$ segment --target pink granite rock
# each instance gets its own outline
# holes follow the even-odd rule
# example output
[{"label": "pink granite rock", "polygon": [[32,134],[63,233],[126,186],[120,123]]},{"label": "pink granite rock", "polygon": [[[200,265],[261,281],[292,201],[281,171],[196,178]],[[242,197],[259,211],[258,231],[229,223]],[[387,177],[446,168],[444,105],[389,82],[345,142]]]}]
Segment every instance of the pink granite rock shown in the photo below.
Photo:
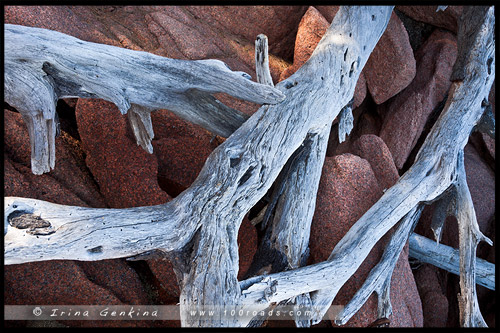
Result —
[{"label": "pink granite rock", "polygon": [[369,58],[363,71],[366,79],[367,88],[376,104],[381,104],[401,91],[409,85],[415,76],[416,70],[415,58],[409,41],[408,34],[403,24],[396,14],[392,13],[391,18],[385,31],[381,37]]},{"label": "pink granite rock", "polygon": [[[378,182],[377,178],[368,161],[352,154],[345,154],[332,157],[326,157],[321,178],[311,232],[310,245],[312,261],[319,262],[327,259],[333,248],[349,229],[381,196],[383,188]],[[422,322],[421,306],[416,287],[405,255],[401,255],[392,277],[392,285],[391,296],[395,313],[389,318],[393,326],[421,326]],[[345,305],[361,286],[370,270],[380,260],[386,236],[370,252],[368,257],[340,290],[333,303],[335,305]],[[376,296],[372,295],[362,308],[345,326],[350,327],[365,327],[377,320],[377,305]]]},{"label": "pink granite rock", "polygon": [[314,6],[323,16],[327,21],[330,24],[337,13],[340,8],[340,6],[337,6],[331,5],[329,6]]},{"label": "pink granite rock", "polygon": [[[321,39],[330,25],[320,12],[314,7],[310,6],[300,22],[295,43],[294,56],[293,65],[289,67],[281,73],[280,82],[293,74],[308,60]],[[363,73],[361,73],[356,86],[354,94],[354,101],[353,108],[355,108],[361,104],[365,97],[367,92],[365,78]]]},{"label": "pink granite rock", "polygon": [[458,26],[457,22],[462,12],[462,6],[448,6],[445,11],[436,11],[437,6],[423,6],[419,5],[417,6],[396,6],[396,8],[408,16],[415,20],[423,22],[439,27],[447,29],[457,34]]},{"label": "pink granite rock", "polygon": [[105,207],[106,205],[91,175],[85,165],[81,149],[78,142],[66,133],[62,132],[60,137],[56,138],[56,162],[54,170],[42,175],[34,175],[31,171],[31,148],[27,128],[20,114],[4,109],[4,159],[5,163],[4,182],[5,196],[24,196],[62,204],[98,207]]},{"label": "pink granite rock", "polygon": [[157,173],[157,162],[154,155],[149,154],[137,145],[125,115],[121,115],[117,108],[113,103],[101,100],[87,99],[80,99],[77,104],[76,111],[76,117],[83,148],[86,153],[86,162],[98,184],[101,192],[110,207],[118,208],[155,205],[167,202],[171,198],[158,186]]},{"label": "pink granite rock", "polygon": [[416,53],[417,65],[417,74],[411,84],[388,104],[383,124],[379,135],[387,145],[391,152],[397,168],[401,170],[422,132],[428,117],[436,106],[442,101],[448,91],[451,82],[449,80],[451,72],[457,53],[456,38],[449,32],[436,30]]},{"label": "pink granite rock", "polygon": [[396,183],[399,178],[399,175],[392,159],[392,155],[383,140],[379,137],[373,134],[363,135],[353,143],[353,153],[368,161],[376,177],[378,182],[384,189],[388,189]]},{"label": "pink granite rock", "polygon": [[441,284],[446,280],[445,276],[436,267],[426,264],[424,264],[414,272],[415,279],[422,302],[422,307],[424,315],[424,327],[446,327],[448,316],[448,310],[449,304]]},{"label": "pink granite rock", "polygon": [[[118,261],[112,261],[113,265],[95,266],[91,263],[85,264],[89,268],[90,278],[97,282],[92,282],[81,267],[74,261],[47,261],[5,266],[4,278],[5,283],[4,294],[4,304],[15,305],[112,305],[147,304],[147,296],[141,285],[135,272]],[[129,326],[146,327],[148,323],[143,321],[91,321],[67,320],[61,321],[64,325],[84,327],[120,327]],[[105,268],[106,272],[101,270]]]}]

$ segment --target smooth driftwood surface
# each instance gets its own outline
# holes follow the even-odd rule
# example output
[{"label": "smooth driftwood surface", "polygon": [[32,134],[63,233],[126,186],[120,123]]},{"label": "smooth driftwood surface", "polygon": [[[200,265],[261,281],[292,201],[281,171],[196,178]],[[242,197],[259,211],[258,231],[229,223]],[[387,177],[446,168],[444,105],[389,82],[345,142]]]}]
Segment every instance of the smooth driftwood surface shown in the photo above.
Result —
[{"label": "smooth driftwood surface", "polygon": [[168,109],[185,119],[201,126],[218,135],[227,137],[247,119],[246,115],[219,102],[210,94],[221,92],[256,103],[275,103],[283,100],[284,95],[272,87],[251,81],[246,73],[232,71],[220,60],[198,60],[194,61],[171,59],[139,51],[88,42],[54,31],[44,29],[4,24],[5,44],[4,60],[5,72],[5,101],[20,112],[29,129],[32,151],[32,171],[36,174],[48,172],[55,166],[55,106],[58,99],[70,97],[101,98],[115,103],[123,115],[129,111],[129,119],[138,143],[148,151],[152,152],[151,140],[153,136],[150,113],[157,109]]},{"label": "smooth driftwood surface", "polygon": [[[290,161],[293,156],[307,156],[308,147],[317,147],[312,153],[322,158],[321,147],[310,140],[321,136],[352,98],[359,74],[390,18],[392,7],[341,7],[327,32],[308,61],[293,75],[275,87],[288,97],[280,104],[263,106],[212,153],[192,186],[170,202],[163,205],[122,210],[96,209],[63,206],[32,199],[5,198],[5,260],[7,264],[56,259],[95,260],[130,256],[158,249],[171,254],[181,287],[181,318],[183,326],[246,326],[252,318],[225,318],[221,312],[208,319],[189,316],[189,309],[201,310],[211,306],[228,310],[263,310],[280,302],[306,294],[316,312],[312,319],[313,324],[320,321],[338,291],[361,264],[377,241],[399,222],[392,235],[380,263],[375,267],[360,293],[372,290],[379,294],[381,315],[386,316],[391,312],[388,291],[393,264],[412,229],[412,224],[422,205],[440,199],[450,187],[457,187],[456,201],[458,220],[461,225],[460,248],[461,304],[462,326],[483,326],[475,292],[475,246],[479,240],[486,240],[477,227],[463,168],[463,149],[470,133],[477,124],[485,108],[484,104],[494,79],[493,9],[486,9],[483,14],[465,10],[465,20],[474,19],[481,32],[474,35],[459,35],[459,44],[469,37],[475,40],[465,50],[469,56],[465,64],[468,75],[452,84],[446,106],[424,143],[413,166],[356,223],[334,249],[328,261],[237,281],[238,255],[236,237],[242,218],[266,193],[287,164],[300,175],[301,166]],[[283,184],[293,183],[293,172],[285,174]],[[306,167],[314,172],[322,166],[317,162]],[[291,263],[302,255],[298,250]]]},{"label": "smooth driftwood surface", "polygon": [[[458,275],[460,274],[459,263],[459,251],[451,247],[438,243],[420,235],[413,233],[409,239],[409,256],[423,262],[428,263],[452,273]],[[476,261],[476,283],[485,287],[491,290],[495,290],[495,265],[483,259],[477,258]]]}]

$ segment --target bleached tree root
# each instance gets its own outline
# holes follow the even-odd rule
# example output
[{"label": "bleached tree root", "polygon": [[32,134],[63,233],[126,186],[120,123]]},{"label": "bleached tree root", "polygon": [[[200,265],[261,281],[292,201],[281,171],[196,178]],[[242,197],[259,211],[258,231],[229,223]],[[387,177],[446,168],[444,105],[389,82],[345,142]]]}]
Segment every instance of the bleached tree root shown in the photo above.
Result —
[{"label": "bleached tree root", "polygon": [[[275,87],[288,97],[285,102],[275,105],[265,105],[213,152],[199,176],[192,186],[172,201],[161,207],[164,212],[178,210],[177,218],[162,219],[160,223],[177,225],[176,221],[190,221],[180,228],[188,237],[183,237],[184,241],[177,243],[178,250],[187,245],[186,241],[190,236],[193,241],[188,251],[189,267],[177,265],[182,289],[180,301],[183,314],[191,306],[209,305],[230,307],[240,305],[241,291],[236,276],[238,265],[236,235],[243,216],[268,190],[289,158],[301,145],[308,135],[316,135],[328,128],[343,106],[352,99],[357,78],[369,55],[387,25],[393,7],[345,7],[338,15],[311,58],[299,71]],[[46,211],[57,208],[39,205],[36,214],[53,225],[55,232],[50,235],[37,238],[24,233],[22,237],[16,237],[15,227],[6,219],[6,252],[11,260],[22,260],[23,256],[12,256],[12,251],[29,253],[31,248],[41,249],[33,260],[60,259],[70,253],[83,253],[87,256],[87,248],[94,249],[95,259],[109,255],[109,244],[128,243],[120,249],[123,257],[135,254],[135,244],[142,244],[141,238],[150,239],[132,228],[121,228],[120,223],[102,228],[92,225],[93,230],[82,235],[81,228],[87,228],[88,220],[80,221],[81,217],[70,215],[68,210],[61,210],[62,217],[55,217]],[[61,253],[44,253],[43,249],[49,236],[52,241],[56,235],[62,239],[73,233],[78,234],[78,240],[67,244],[76,247],[78,243],[83,249],[69,252],[60,247]],[[245,321],[232,320],[224,321],[220,318],[214,318],[209,322],[183,317],[183,326],[245,326]],[[17,198],[6,204],[6,211],[18,213],[21,202],[28,206],[21,209],[29,211],[35,203]],[[139,251],[148,251],[155,247],[168,251],[171,246],[151,245],[141,246]],[[276,102],[283,95],[273,92],[272,97],[267,99],[259,97],[261,102]],[[95,216],[104,212],[92,211]],[[227,93],[237,95],[230,88]],[[135,219],[133,214],[128,214],[130,219]],[[215,82],[213,86],[219,86],[221,82]],[[145,229],[147,224],[140,223]],[[269,91],[262,88],[261,92]]]},{"label": "bleached tree root", "polygon": [[[465,180],[465,172],[463,166],[463,151],[471,132],[479,121],[485,109],[483,101],[487,99],[494,77],[494,49],[493,30],[494,22],[493,7],[481,10],[466,9],[461,25],[468,25],[472,19],[478,29],[476,34],[459,34],[459,40],[464,46],[461,50],[465,68],[466,76],[453,83],[450,89],[449,98],[442,113],[421,148],[414,164],[353,226],[333,250],[328,262],[266,276],[262,280],[267,284],[275,282],[277,287],[269,302],[278,302],[300,293],[311,292],[313,305],[317,310],[312,322],[319,322],[328,309],[340,288],[361,264],[377,241],[402,218],[420,204],[434,202],[452,186],[457,186],[462,194],[457,197],[458,213],[461,231],[460,254],[461,290],[461,322],[463,326],[476,325],[480,326],[484,325],[477,303],[474,280],[475,250],[478,241],[487,240],[480,232],[475,221],[472,203]],[[241,284],[248,303],[256,302],[256,294],[266,287],[260,280],[252,279]],[[305,285],[300,283],[301,278],[309,282]]]},{"label": "bleached tree root", "polygon": [[339,313],[336,317],[335,322],[338,325],[344,325],[366,302],[373,292],[376,292],[378,299],[378,318],[383,318],[387,319],[392,313],[392,306],[390,300],[390,285],[393,272],[402,250],[409,236],[417,223],[423,209],[423,205],[417,205],[400,221],[387,244],[382,257],[379,262],[370,272],[363,285],[343,309]]}]

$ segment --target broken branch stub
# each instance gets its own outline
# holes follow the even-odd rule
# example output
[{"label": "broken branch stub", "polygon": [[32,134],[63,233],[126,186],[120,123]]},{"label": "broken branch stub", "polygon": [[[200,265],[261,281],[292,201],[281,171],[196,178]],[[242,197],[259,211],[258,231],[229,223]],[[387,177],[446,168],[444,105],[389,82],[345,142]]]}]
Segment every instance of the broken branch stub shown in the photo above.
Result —
[{"label": "broken branch stub", "polygon": [[247,119],[245,115],[220,103],[210,94],[222,92],[241,99],[261,104],[273,104],[284,100],[284,95],[272,87],[251,81],[247,73],[231,71],[221,60],[184,60],[170,59],[145,52],[83,41],[56,31],[15,25],[4,24],[5,42],[4,60],[5,70],[5,101],[21,113],[29,130],[32,154],[32,171],[36,174],[48,173],[55,165],[55,124],[56,103],[58,99],[74,97],[89,98],[101,98],[115,103],[123,115],[132,108],[133,114],[129,119],[138,143],[149,152],[152,152],[151,140],[153,136],[149,112],[159,109],[169,109],[180,117],[197,124],[218,135],[227,137]]}]

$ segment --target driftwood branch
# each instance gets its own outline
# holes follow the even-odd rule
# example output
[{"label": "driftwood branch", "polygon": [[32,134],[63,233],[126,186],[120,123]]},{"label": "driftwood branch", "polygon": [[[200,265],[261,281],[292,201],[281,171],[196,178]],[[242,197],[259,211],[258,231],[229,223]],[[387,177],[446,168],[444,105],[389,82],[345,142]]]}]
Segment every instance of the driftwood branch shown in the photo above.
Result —
[{"label": "driftwood branch", "polygon": [[[463,80],[454,81],[450,89],[449,98],[442,113],[423,144],[412,167],[357,221],[333,250],[328,262],[305,267],[290,271],[271,274],[260,279],[255,278],[242,282],[243,293],[247,303],[255,303],[263,287],[262,281],[275,281],[278,287],[269,302],[278,302],[302,293],[317,291],[311,294],[313,303],[317,310],[317,314],[312,320],[319,323],[340,288],[361,264],[377,241],[403,217],[422,203],[429,203],[436,200],[451,187],[458,183],[463,193],[458,211],[467,212],[469,218],[461,218],[462,232],[460,247],[461,274],[462,300],[461,321],[464,326],[473,325],[483,325],[477,305],[474,280],[475,248],[477,241],[484,240],[472,218],[473,213],[472,204],[465,180],[465,172],[460,163],[463,158],[463,150],[473,129],[485,111],[483,101],[487,99],[494,77],[494,42],[493,35],[494,17],[492,6],[480,17],[471,11],[462,25],[473,19],[480,32],[473,35],[474,41],[462,40],[471,37],[462,35],[459,41],[470,47],[462,49],[468,60],[465,64],[465,69],[468,74]],[[301,281],[309,281],[305,286]]]},{"label": "driftwood branch", "polygon": [[363,285],[359,290],[337,316],[335,320],[337,325],[344,325],[366,302],[373,292],[376,292],[378,299],[378,318],[388,318],[392,313],[392,306],[390,300],[390,284],[394,268],[405,245],[409,236],[417,223],[423,209],[423,205],[417,205],[414,209],[407,214],[399,223],[387,244],[379,263],[371,270]]},{"label": "driftwood branch", "polygon": [[[322,157],[321,138],[344,107],[352,98],[357,79],[372,50],[388,23],[393,7],[342,7],[309,60],[294,75],[276,85],[276,91],[269,86],[252,82],[212,61],[197,61],[194,73],[219,69],[219,80],[192,75],[203,82],[176,94],[170,107],[191,105],[191,109],[202,110],[201,106],[217,104],[209,94],[224,86],[222,91],[238,97],[248,98],[248,83],[258,103],[274,103],[287,96],[280,104],[264,105],[212,153],[192,186],[170,202],[163,205],[122,210],[95,209],[63,206],[32,199],[5,198],[5,260],[6,264],[55,259],[95,260],[131,256],[158,249],[167,252],[179,251],[183,259],[174,264],[181,284],[181,317],[183,326],[246,326],[252,318],[226,318],[220,313],[208,319],[189,316],[187,311],[212,306],[229,310],[243,308],[263,310],[274,304],[309,294],[312,307],[317,311],[311,322],[319,322],[339,290],[362,263],[378,240],[399,222],[380,263],[376,266],[353,304],[353,310],[362,302],[361,294],[376,291],[379,295],[379,316],[387,316],[390,311],[389,293],[391,268],[409,234],[422,205],[439,199],[451,186],[456,188],[455,206],[460,227],[461,321],[464,326],[484,325],[475,294],[475,247],[480,240],[485,240],[477,226],[463,167],[463,150],[471,132],[478,123],[485,109],[484,104],[494,79],[493,9],[489,8],[480,15],[470,12],[467,20],[474,20],[478,33],[458,36],[463,46],[465,75],[453,82],[445,108],[421,148],[414,164],[353,226],[335,248],[326,262],[253,277],[237,282],[238,258],[236,236],[243,217],[270,188],[287,164],[298,172],[287,174],[282,184],[294,184],[293,174],[300,175],[301,163],[293,164],[292,157],[301,153],[301,147],[312,147],[299,162],[317,156],[313,173]],[[133,103],[141,106],[130,121],[137,129],[145,148],[150,137],[147,113],[159,107],[116,95],[115,88],[101,88],[107,97],[127,111]],[[302,204],[278,200],[274,212],[276,221],[269,225],[280,228],[277,222]],[[40,105],[65,95],[43,82],[39,85]],[[53,132],[52,110],[48,108],[47,114],[23,112],[28,120],[42,120],[48,134]],[[69,80],[66,67],[52,64],[43,71],[55,81],[64,82]],[[294,255],[285,256],[288,264],[295,265],[305,254],[294,240]],[[246,87],[245,93],[239,93],[238,87],[227,86],[227,78],[239,77],[238,83]],[[20,61],[12,61],[11,69],[23,71]],[[34,141],[48,145],[50,137],[45,136]],[[11,86],[21,85],[11,74]],[[301,223],[309,224],[308,209]],[[281,251],[285,241],[275,247]],[[47,157],[48,166],[54,160]],[[84,88],[69,86],[80,91]]]},{"label": "driftwood branch", "polygon": [[[459,275],[459,259],[460,255],[458,250],[448,246],[438,243],[420,235],[413,233],[409,239],[409,256],[414,258],[422,262],[430,264],[443,269],[454,274]],[[485,287],[491,290],[495,290],[495,264],[490,263],[485,260],[476,257],[476,272],[476,283]]]},{"label": "driftwood branch", "polygon": [[32,151],[32,171],[36,174],[48,172],[55,166],[55,106],[58,99],[70,97],[101,98],[115,103],[124,115],[132,108],[129,119],[138,143],[148,151],[152,151],[151,140],[153,136],[149,112],[159,109],[167,109],[190,121],[226,138],[248,118],[240,112],[224,105],[213,97],[212,93],[223,92],[238,98],[262,104],[272,104],[283,100],[284,95],[272,87],[253,82],[247,73],[232,71],[220,60],[201,60],[193,61],[170,59],[143,52],[83,41],[56,31],[6,24],[4,28],[5,40],[5,101],[21,113],[29,129]]},{"label": "driftwood branch", "polygon": [[[276,102],[285,93],[288,98],[280,104],[263,106],[211,154],[200,174],[191,187],[172,201],[160,207],[148,208],[152,211],[161,210],[166,215],[154,225],[167,224],[180,227],[185,236],[176,245],[178,250],[187,247],[190,266],[178,265],[177,270],[179,274],[182,288],[180,303],[183,315],[189,307],[199,307],[205,305],[224,306],[230,309],[241,303],[242,294],[236,277],[238,266],[236,235],[243,216],[268,190],[289,158],[303,143],[308,136],[324,133],[341,110],[352,98],[358,77],[372,50],[387,25],[392,7],[346,7],[341,10],[309,60],[300,70],[276,86],[281,93],[276,93],[272,89],[268,99],[260,97],[268,88],[260,88],[258,102]],[[6,201],[7,217],[15,212],[31,210],[54,226],[55,232],[50,235],[35,237],[23,232],[6,222],[6,263],[67,258],[75,253],[82,254],[88,260],[103,258],[107,255],[116,256],[128,256],[158,248],[174,250],[172,246],[150,243],[151,236],[136,232],[132,226],[123,229],[119,223],[102,227],[97,219],[83,221],[77,208],[60,209],[50,204],[42,205],[37,202],[17,198]],[[247,321],[227,320],[215,317],[208,322],[182,316],[184,326],[237,326],[246,325]],[[79,240],[68,244],[73,247],[67,252],[64,247],[59,247],[59,253],[43,251],[56,237],[63,239],[73,234]],[[219,85],[226,85],[225,92],[235,96],[240,95],[227,86],[224,75],[213,82],[214,91],[221,91]],[[120,251],[109,253],[109,244],[124,244]],[[39,251],[35,256],[15,255],[29,252],[33,247]],[[106,213],[90,209],[86,213],[95,217]],[[128,212],[129,219],[139,220],[133,210]],[[198,61],[197,65],[218,65],[219,63]],[[146,229],[151,219],[138,224]],[[50,214],[55,208],[60,211],[58,217]],[[91,257],[87,254],[90,247],[97,256]],[[219,68],[223,72],[233,73],[224,68]],[[92,230],[86,233],[80,231],[85,228]],[[251,87],[260,87],[254,82]],[[137,250],[136,244],[142,244]]]}]

